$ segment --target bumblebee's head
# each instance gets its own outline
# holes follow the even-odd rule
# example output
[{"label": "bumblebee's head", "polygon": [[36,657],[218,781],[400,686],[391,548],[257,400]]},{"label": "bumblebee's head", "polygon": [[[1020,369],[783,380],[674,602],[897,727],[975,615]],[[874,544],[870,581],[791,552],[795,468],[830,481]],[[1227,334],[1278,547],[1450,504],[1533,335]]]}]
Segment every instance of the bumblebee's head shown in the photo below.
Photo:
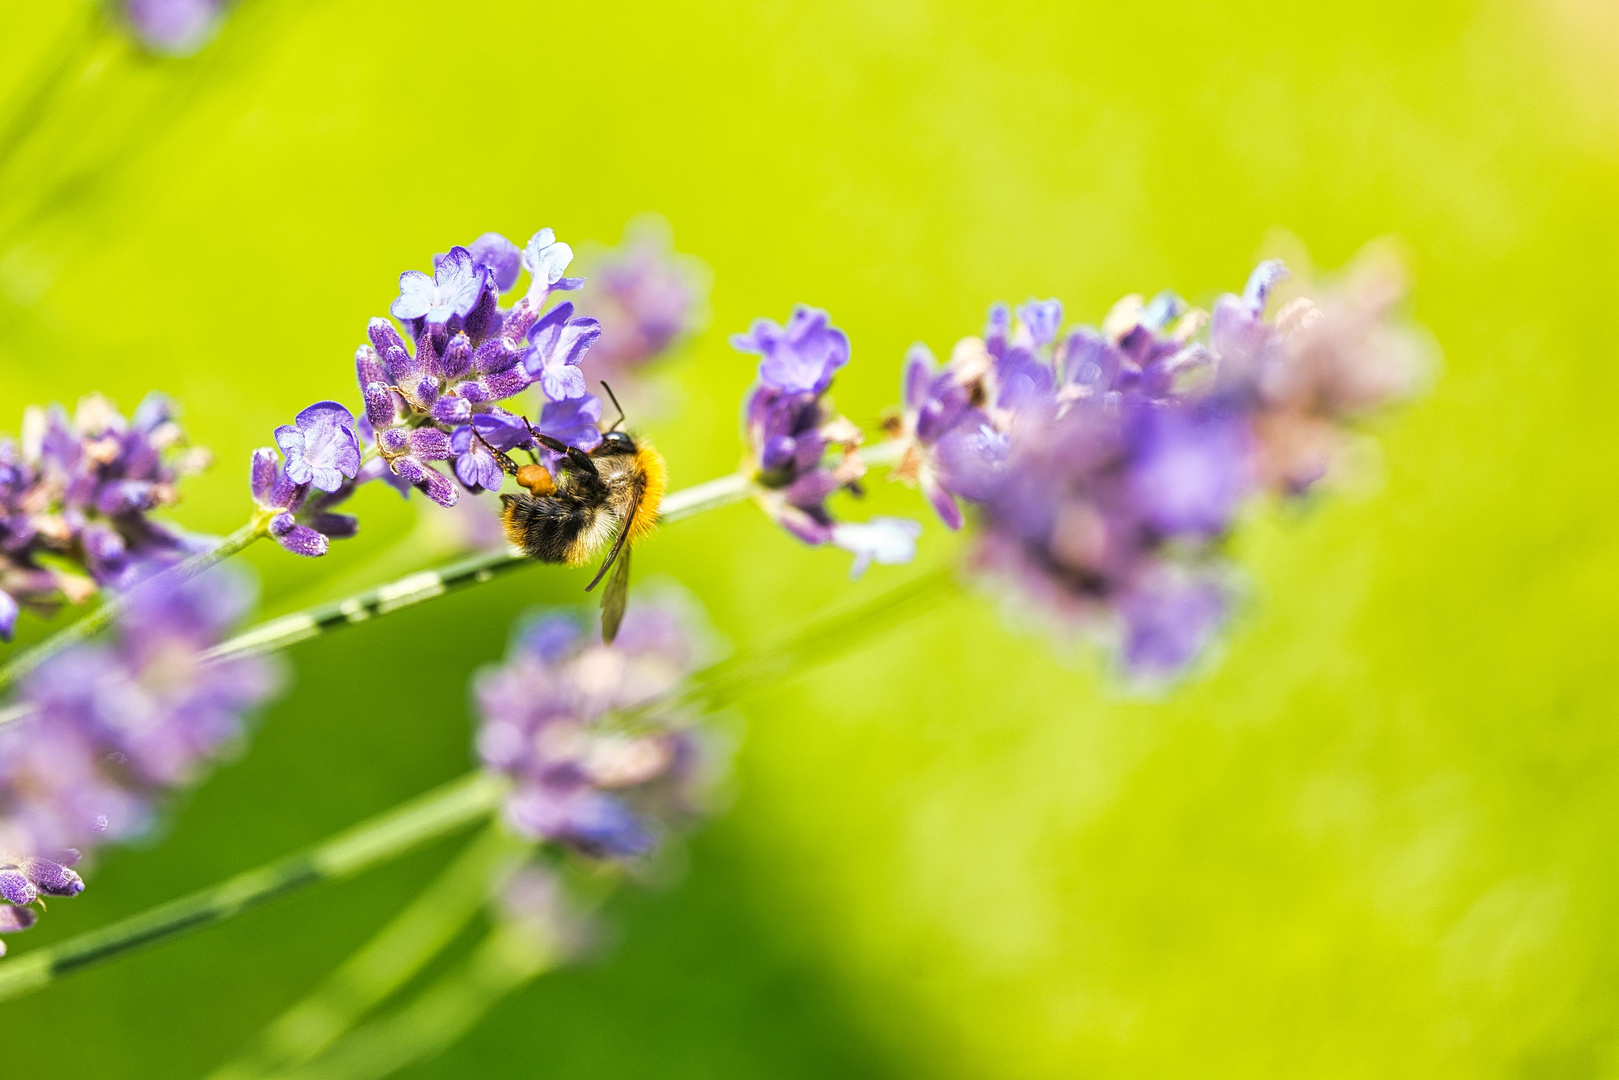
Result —
[{"label": "bumblebee's head", "polygon": [[622,454],[634,455],[637,451],[637,446],[633,438],[626,432],[619,430],[615,430],[604,433],[601,444],[592,452],[596,456],[608,456]]}]

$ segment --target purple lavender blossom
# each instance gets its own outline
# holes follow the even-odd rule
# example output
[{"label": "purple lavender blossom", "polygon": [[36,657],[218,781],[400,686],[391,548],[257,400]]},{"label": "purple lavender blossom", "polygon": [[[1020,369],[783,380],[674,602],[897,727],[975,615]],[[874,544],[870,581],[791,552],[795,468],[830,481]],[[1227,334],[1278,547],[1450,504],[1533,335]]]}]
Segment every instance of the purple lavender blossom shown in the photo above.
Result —
[{"label": "purple lavender blossom", "polygon": [[41,895],[56,897],[72,897],[83,891],[84,885],[82,878],[69,867],[78,861],[79,854],[71,849],[59,856],[65,861],[61,862],[30,856],[13,857],[0,855],[0,896],[13,905],[24,907],[32,903]]},{"label": "purple lavender blossom", "polygon": [[222,0],[124,0],[125,13],[130,25],[143,44],[154,52],[171,55],[186,55],[196,51],[212,36],[223,6]]},{"label": "purple lavender blossom", "polygon": [[101,587],[122,588],[152,565],[172,563],[205,545],[153,519],[149,513],[178,501],[178,480],[207,466],[207,451],[187,447],[173,404],[160,394],[152,394],[127,419],[105,398],[95,394],[82,400],[71,418],[60,406],[26,409],[20,442],[0,435],[0,636],[9,639],[20,605],[50,611],[64,601],[83,603]]},{"label": "purple lavender blossom", "polygon": [[337,491],[346,479],[353,480],[359,469],[361,456],[353,413],[334,401],[322,401],[307,407],[298,414],[293,425],[285,425],[275,429],[276,442],[285,456],[287,477],[294,483],[311,485],[318,490],[329,493]]},{"label": "purple lavender blossom", "polygon": [[[974,387],[963,383],[955,366],[941,370],[926,345],[916,344],[907,354],[902,381],[902,415],[888,425],[890,433],[904,440],[905,453],[893,474],[895,478],[919,484],[929,503],[950,529],[961,529],[964,520],[955,495],[968,484],[967,476],[952,473],[972,473],[977,460],[990,452],[980,433],[993,426],[987,413],[972,405]],[[985,467],[992,468],[996,462],[986,460]]]},{"label": "purple lavender blossom", "polygon": [[[499,233],[489,232],[480,236],[466,247],[474,265],[486,268],[492,276],[497,291],[503,293],[511,289],[515,283],[522,268],[521,252],[512,242]],[[434,254],[433,263],[436,271],[448,253]]]},{"label": "purple lavender blossom", "polygon": [[835,371],[848,361],[848,337],[831,326],[826,312],[799,306],[786,329],[766,319],[756,320],[749,334],[732,336],[732,345],[740,351],[762,355],[757,381],[745,400],[743,414],[744,437],[749,456],[747,466],[758,489],[757,501],[769,516],[806,543],[817,545],[831,541],[833,521],[825,500],[841,487],[856,491],[865,468],[856,451],[863,437],[858,427],[833,411],[825,395]]},{"label": "purple lavender blossom", "polygon": [[584,278],[567,278],[564,274],[573,257],[572,248],[565,243],[556,241],[553,230],[544,227],[531,237],[521,254],[521,266],[532,275],[527,297],[538,308],[549,291],[569,291],[579,289],[584,283]]},{"label": "purple lavender blossom", "polygon": [[585,354],[602,334],[600,324],[594,319],[573,317],[574,305],[564,301],[538,320],[527,333],[531,351],[525,356],[523,364],[528,373],[536,379],[548,400],[555,402],[585,396],[586,382],[579,366]]},{"label": "purple lavender blossom", "polygon": [[[0,934],[19,932],[30,928],[36,923],[38,915],[30,906],[42,896],[55,897],[72,897],[83,891],[84,882],[71,867],[81,858],[78,851],[70,849],[56,854],[60,861],[31,856],[13,855],[0,851],[0,897],[6,902],[0,905]],[[0,939],[0,957],[6,954],[5,942]]]},{"label": "purple lavender blossom", "polygon": [[762,357],[759,372],[760,383],[786,393],[807,392],[818,395],[828,388],[836,371],[847,363],[850,357],[849,340],[843,331],[831,326],[829,314],[823,310],[798,304],[785,327],[764,318],[755,320],[748,333],[733,335],[730,344],[740,352],[757,354]]},{"label": "purple lavender blossom", "polygon": [[1218,537],[1231,526],[1237,508],[1254,489],[1252,432],[1247,416],[1216,401],[1194,408],[1138,407],[1132,410],[1132,429],[1123,436],[1131,446],[1128,479],[1130,499],[1135,503],[1144,525],[1164,537]]},{"label": "purple lavender blossom", "polygon": [[311,483],[296,483],[277,459],[275,450],[265,447],[253,452],[250,471],[250,489],[263,531],[289,552],[315,558],[327,553],[330,539],[346,539],[358,534],[358,520],[352,516],[333,512],[332,508],[347,500],[359,485],[383,477],[380,459],[356,468],[354,476],[343,481],[332,492],[317,492]]},{"label": "purple lavender blossom", "polygon": [[[31,904],[37,896],[72,896],[84,887],[72,866],[83,849],[138,834],[150,826],[163,792],[195,781],[203,769],[243,734],[243,714],[270,696],[277,687],[277,669],[262,658],[205,659],[205,654],[251,606],[252,591],[240,575],[221,566],[185,583],[160,575],[134,587],[113,640],[78,644],[46,660],[23,681],[18,706],[21,717],[0,728],[0,896],[13,905]],[[18,930],[33,918],[0,907],[0,915]]]},{"label": "purple lavender blossom", "polygon": [[643,718],[633,733],[610,725],[615,712],[650,706],[675,691],[703,658],[702,638],[687,605],[655,600],[631,608],[614,645],[603,645],[572,618],[553,614],[534,621],[518,633],[505,665],[481,673],[474,684],[482,718],[476,746],[485,766],[511,776],[515,783],[506,805],[506,816],[516,830],[598,858],[631,858],[651,852],[671,815],[690,807],[698,744],[682,718],[664,716],[651,723]]},{"label": "purple lavender blossom", "polygon": [[489,281],[490,275],[486,268],[476,263],[466,248],[455,246],[438,264],[432,277],[417,271],[407,271],[401,274],[399,281],[400,294],[390,307],[390,313],[399,320],[425,319],[429,324],[442,325],[454,316],[464,318],[470,314]]},{"label": "purple lavender blossom", "polygon": [[[986,414],[1005,439],[992,453],[948,464],[951,475],[968,478],[955,491],[976,505],[982,525],[973,557],[977,566],[1013,583],[1063,623],[1100,628],[1122,620],[1125,632],[1119,660],[1133,675],[1165,676],[1187,664],[1224,620],[1228,605],[1210,603],[1208,590],[1173,594],[1178,603],[1157,602],[1169,595],[1156,586],[1176,561],[1210,560],[1244,500],[1254,493],[1251,424],[1240,398],[1216,394],[1164,397],[1150,379],[1101,384],[1101,392],[1030,396],[1011,408],[990,408]],[[1035,354],[1034,363],[1063,363],[1068,358]],[[1116,370],[1128,370],[1130,350],[1119,350],[1127,357]],[[1015,333],[1005,357],[1019,347]]]},{"label": "purple lavender blossom", "polygon": [[[581,280],[562,277],[572,252],[547,229],[536,234],[518,261],[535,276],[528,290],[509,310],[499,307],[499,296],[516,281],[512,260],[515,246],[497,234],[484,234],[469,249],[457,247],[438,260],[434,277],[403,275],[401,296],[392,308],[412,342],[388,319],[374,319],[354,361],[366,408],[362,426],[373,432],[374,446],[391,479],[419,490],[444,507],[453,506],[459,497],[455,484],[439,467],[445,462],[464,489],[476,493],[499,487],[500,455],[519,448],[538,453],[527,419],[499,405],[538,383],[552,403],[580,399],[569,418],[577,417],[593,398],[586,393],[579,363],[600,333],[594,320],[574,318],[569,303],[540,314],[550,291],[577,288]],[[588,449],[600,441],[599,431],[573,426],[565,435],[547,430],[544,412],[537,429]]]},{"label": "purple lavender blossom", "polygon": [[454,470],[456,477],[469,491],[494,490],[499,488],[503,480],[503,473],[499,463],[487,444],[476,437],[473,426],[469,424],[456,428],[450,435],[450,448],[454,458]]},{"label": "purple lavender blossom", "polygon": [[699,329],[705,320],[710,273],[695,257],[673,253],[670,227],[656,217],[632,221],[618,247],[595,255],[590,262],[590,278],[578,300],[580,312],[601,322],[603,336],[590,353],[584,369],[587,383],[609,382],[621,398],[635,394],[637,377],[646,364],[667,353],[678,341]]},{"label": "purple lavender blossom", "polygon": [[1217,581],[1196,575],[1166,571],[1148,578],[1122,597],[1119,606],[1125,633],[1120,656],[1123,667],[1135,677],[1151,681],[1174,678],[1202,654],[1228,619],[1231,599]]},{"label": "purple lavender blossom", "polygon": [[[547,434],[586,451],[594,450],[602,441],[600,426],[602,407],[600,399],[588,394],[581,397],[546,403],[542,410],[538,428]],[[543,448],[539,451],[541,459],[554,474],[559,454]]]},{"label": "purple lavender blossom", "polygon": [[916,542],[922,531],[921,524],[911,519],[877,516],[866,522],[835,523],[831,530],[831,540],[833,544],[856,555],[849,574],[852,579],[859,579],[872,564],[895,565],[910,563],[915,558]]}]

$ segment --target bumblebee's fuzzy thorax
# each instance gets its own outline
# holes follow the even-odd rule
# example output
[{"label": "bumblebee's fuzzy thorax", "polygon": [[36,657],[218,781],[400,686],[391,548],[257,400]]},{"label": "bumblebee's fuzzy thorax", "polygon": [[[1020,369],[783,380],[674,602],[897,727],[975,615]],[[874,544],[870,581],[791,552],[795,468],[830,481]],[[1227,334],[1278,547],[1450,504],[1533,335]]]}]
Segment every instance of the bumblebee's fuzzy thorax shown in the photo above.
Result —
[{"label": "bumblebee's fuzzy thorax", "polygon": [[640,441],[635,454],[637,467],[645,479],[645,485],[641,496],[639,508],[634,518],[629,538],[629,543],[635,543],[650,533],[657,525],[661,504],[667,488],[667,466],[662,456],[649,442]]}]

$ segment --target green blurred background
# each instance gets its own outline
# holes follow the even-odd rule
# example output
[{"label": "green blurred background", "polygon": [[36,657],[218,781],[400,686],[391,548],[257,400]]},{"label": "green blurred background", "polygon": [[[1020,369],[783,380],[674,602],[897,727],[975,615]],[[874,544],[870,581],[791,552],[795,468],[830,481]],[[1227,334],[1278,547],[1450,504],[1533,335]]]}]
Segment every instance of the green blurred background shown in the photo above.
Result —
[{"label": "green blurred background", "polygon": [[[490,0],[244,0],[210,49],[190,61],[152,62],[110,48],[0,176],[0,426],[14,428],[24,404],[104,390],[128,407],[153,386],[176,394],[217,466],[188,487],[180,521],[222,533],[244,516],[246,453],[303,404],[330,394],[357,405],[350,356],[402,270],[486,230],[612,241],[632,214],[657,210],[715,273],[712,326],[672,367],[682,408],[651,428],[679,486],[733,466],[737,401],[751,374],[724,335],[801,300],[828,307],[856,344],[838,404],[867,424],[896,396],[899,358],[915,338],[946,350],[995,300],[1060,295],[1072,318],[1095,321],[1121,293],[1172,287],[1200,301],[1239,284],[1275,228],[1290,230],[1329,268],[1378,235],[1397,235],[1413,255],[1418,315],[1444,347],[1444,372],[1430,395],[1384,431],[1380,490],[1257,522],[1242,541],[1252,599],[1217,664],[1162,701],[1126,697],[1085,658],[1058,658],[985,597],[968,596],[836,663],[752,696],[729,810],[691,843],[683,876],[615,905],[615,941],[596,964],[540,979],[415,1077],[1609,1076],[1619,1074],[1619,733],[1613,653],[1619,638],[1612,307],[1619,239],[1619,17],[1599,1],[1313,5],[851,2],[545,6]],[[516,612],[576,595],[576,576],[539,568],[293,652],[297,688],[265,717],[250,752],[178,806],[163,837],[101,858],[84,896],[53,908],[19,950],[83,931],[296,848],[468,767],[467,674],[500,653]],[[233,1054],[430,880],[449,843],[349,883],[321,888],[71,979],[0,1011],[8,1073],[195,1078]],[[728,639],[745,644],[917,571],[882,568],[850,586],[843,554],[803,549],[742,506],[666,529],[636,560],[694,589]],[[413,511],[387,491],[367,493],[364,535],[315,563],[256,549],[269,610],[366,583],[368,560],[410,531]],[[11,93],[56,47],[77,6],[2,2],[0,93]],[[930,524],[919,565],[951,559],[956,539]],[[881,487],[873,509],[923,514],[914,495]]]}]

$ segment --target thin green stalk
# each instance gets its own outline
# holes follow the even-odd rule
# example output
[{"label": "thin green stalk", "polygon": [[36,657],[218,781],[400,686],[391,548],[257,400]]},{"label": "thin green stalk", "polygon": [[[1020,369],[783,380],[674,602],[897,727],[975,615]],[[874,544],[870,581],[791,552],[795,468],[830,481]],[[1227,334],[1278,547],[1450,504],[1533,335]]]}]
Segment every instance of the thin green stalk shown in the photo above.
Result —
[{"label": "thin green stalk", "polygon": [[[420,571],[360,593],[270,620],[218,645],[204,655],[210,659],[273,652],[322,635],[331,630],[357,623],[488,581],[534,562],[512,548],[465,557],[440,568]],[[660,524],[670,524],[743,500],[756,491],[747,476],[734,472],[667,495],[659,513]],[[898,444],[889,441],[864,453],[865,461],[874,468],[890,465],[898,460]]]},{"label": "thin green stalk", "polygon": [[[465,557],[440,568],[420,571],[348,597],[275,618],[231,638],[203,654],[209,660],[279,651],[332,630],[380,616],[484,582],[534,562],[512,548]],[[106,627],[127,605],[127,597],[111,599],[100,608],[0,667],[0,691],[5,689],[50,656]],[[666,525],[740,501],[755,491],[747,476],[735,472],[667,495],[658,520]],[[250,524],[227,538],[220,546],[167,572],[185,579],[244,548],[262,535]],[[865,461],[874,468],[892,464],[898,459],[898,444],[890,441],[865,452]],[[0,710],[0,727],[30,714],[25,705]]]},{"label": "thin green stalk", "polygon": [[43,119],[50,114],[52,101],[73,76],[79,72],[106,27],[94,2],[80,4],[83,10],[73,16],[74,22],[63,35],[55,49],[40,66],[31,82],[18,93],[16,106],[8,111],[0,128],[0,174],[4,171],[19,148]]},{"label": "thin green stalk", "polygon": [[723,708],[763,680],[783,676],[796,669],[808,669],[850,651],[853,647],[954,596],[958,579],[953,566],[943,566],[922,574],[860,603],[830,614],[764,648],[741,654],[700,672],[681,693],[681,698],[702,702],[709,708]]},{"label": "thin green stalk", "polygon": [[[0,1001],[37,989],[67,972],[189,928],[220,921],[276,895],[376,865],[487,813],[498,801],[505,783],[481,773],[475,773],[360,825],[315,848],[108,927],[0,963]],[[723,662],[694,677],[701,687],[626,717],[626,723],[670,705],[704,702],[712,707],[731,703],[769,677],[786,673],[796,663],[810,666],[829,661],[875,634],[951,595],[948,571],[935,571],[877,596],[870,601],[824,618],[768,648]]]},{"label": "thin green stalk", "polygon": [[52,656],[104,629],[126,610],[135,595],[162,582],[188,580],[249,546],[262,535],[256,523],[249,523],[232,533],[209,551],[197,554],[144,582],[129,592],[109,597],[95,610],[13,658],[0,669],[0,690],[4,690]]},{"label": "thin green stalk", "polygon": [[[333,629],[368,620],[487,581],[535,563],[514,548],[468,556],[442,567],[417,572],[358,594],[276,618],[225,641],[204,654],[207,660],[272,652],[321,635]],[[743,499],[750,491],[748,480],[739,474],[731,474],[668,495],[659,518],[661,523],[672,523]]]},{"label": "thin green stalk", "polygon": [[539,938],[531,928],[499,923],[461,966],[439,979],[411,1003],[394,1013],[360,1028],[337,1043],[330,1052],[305,1067],[275,1074],[275,1080],[378,1080],[414,1062],[431,1057],[457,1042],[500,1000],[558,963],[562,955],[556,942]]},{"label": "thin green stalk", "polygon": [[679,692],[639,708],[628,710],[615,718],[614,725],[633,732],[648,725],[658,716],[680,707],[699,705],[710,712],[728,706],[765,681],[809,669],[847,653],[863,642],[960,594],[957,575],[950,566],[933,569],[858,604],[842,608],[760,648],[746,651],[696,672]]},{"label": "thin green stalk", "polygon": [[358,1023],[369,1012],[401,988],[453,940],[482,908],[492,883],[506,876],[533,846],[492,822],[405,908],[308,995],[270,1024],[250,1050],[213,1073],[208,1080],[259,1080],[280,1070],[298,1067],[317,1057]]},{"label": "thin green stalk", "polygon": [[34,991],[75,970],[195,928],[220,922],[276,897],[319,882],[341,879],[385,862],[491,814],[507,788],[503,778],[476,771],[347,830],[314,847],[100,929],[0,963],[0,1002]]}]

